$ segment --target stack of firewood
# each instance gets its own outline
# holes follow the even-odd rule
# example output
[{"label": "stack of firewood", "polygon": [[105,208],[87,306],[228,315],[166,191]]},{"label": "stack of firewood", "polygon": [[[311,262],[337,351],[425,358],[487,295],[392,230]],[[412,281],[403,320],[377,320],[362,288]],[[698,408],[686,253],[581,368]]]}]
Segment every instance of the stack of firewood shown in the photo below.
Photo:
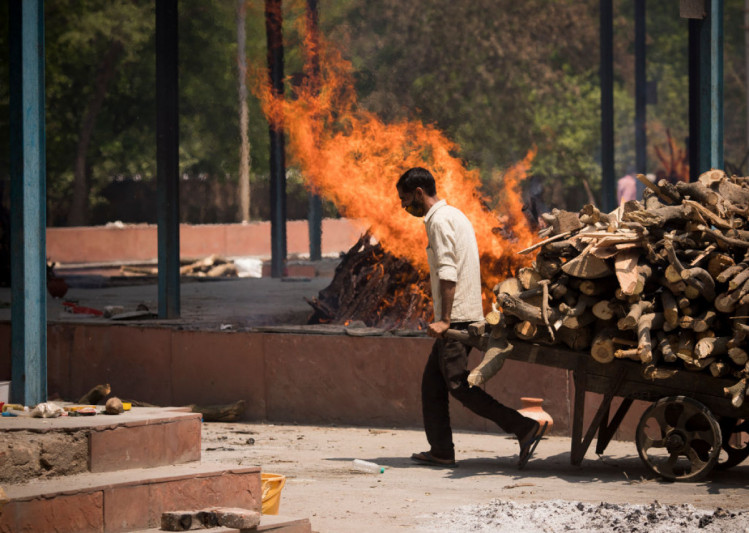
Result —
[{"label": "stack of firewood", "polygon": [[[238,270],[234,261],[213,254],[198,260],[188,260],[180,266],[180,276],[208,277],[214,278],[221,277],[238,277]],[[123,276],[138,276],[149,275],[154,276],[158,274],[158,268],[130,265],[123,265],[119,268]]]},{"label": "stack of firewood", "polygon": [[521,269],[494,288],[499,308],[486,315],[494,337],[498,330],[508,337],[543,343],[562,343],[574,350],[586,352],[601,364],[622,357],[642,362],[642,374],[651,379],[665,379],[681,371],[706,371],[717,377],[732,377],[738,381],[726,390],[736,408],[744,402],[749,371],[746,343],[749,314],[749,178],[727,177],[722,171],[714,170],[703,174],[697,182],[672,184],[664,180],[655,185],[642,176],[637,177],[647,185],[642,201],[628,201],[609,215],[588,204],[578,213],[556,210],[545,216],[549,226],[543,231],[543,240],[522,253],[539,250],[532,267]]},{"label": "stack of firewood", "polygon": [[433,317],[428,275],[415,269],[407,259],[390,254],[366,232],[342,258],[336,270],[331,284],[320,292],[317,298],[307,300],[314,310],[308,324],[338,324],[347,325],[353,321],[363,322],[366,326],[387,329],[424,330]]}]

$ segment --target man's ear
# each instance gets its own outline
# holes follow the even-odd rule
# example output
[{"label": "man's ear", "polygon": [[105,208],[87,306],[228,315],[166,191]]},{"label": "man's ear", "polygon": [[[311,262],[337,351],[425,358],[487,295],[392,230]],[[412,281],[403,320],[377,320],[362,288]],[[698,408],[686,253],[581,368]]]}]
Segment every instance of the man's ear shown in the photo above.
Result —
[{"label": "man's ear", "polygon": [[417,198],[423,201],[425,196],[424,190],[420,187],[417,187],[413,192],[415,198]]}]

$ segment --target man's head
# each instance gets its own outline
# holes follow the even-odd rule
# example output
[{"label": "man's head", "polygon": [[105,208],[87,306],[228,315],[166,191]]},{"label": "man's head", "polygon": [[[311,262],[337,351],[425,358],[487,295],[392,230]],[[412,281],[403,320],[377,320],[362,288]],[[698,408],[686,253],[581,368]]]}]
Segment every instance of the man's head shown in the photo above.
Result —
[{"label": "man's head", "polygon": [[401,206],[410,214],[417,217],[425,216],[430,207],[436,200],[436,188],[435,181],[431,173],[427,170],[420,167],[414,167],[404,173],[399,179],[396,185],[401,202]]}]

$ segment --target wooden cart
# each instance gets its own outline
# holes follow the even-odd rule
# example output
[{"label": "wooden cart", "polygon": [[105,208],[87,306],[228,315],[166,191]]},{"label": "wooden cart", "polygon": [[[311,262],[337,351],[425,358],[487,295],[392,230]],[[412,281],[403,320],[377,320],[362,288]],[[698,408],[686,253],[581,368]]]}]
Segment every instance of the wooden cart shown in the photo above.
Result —
[{"label": "wooden cart", "polygon": [[[668,480],[681,481],[692,481],[704,478],[714,467],[727,468],[740,464],[749,454],[749,446],[740,444],[741,434],[749,429],[744,420],[749,420],[749,404],[736,409],[722,390],[735,382],[700,372],[682,371],[667,379],[649,380],[642,376],[642,364],[628,360],[616,360],[609,364],[598,363],[590,355],[558,347],[533,344],[515,339],[511,341],[513,348],[506,359],[572,370],[575,387],[571,452],[571,464],[579,465],[597,433],[596,453],[602,454],[631,406],[634,400],[654,402],[643,414],[636,430],[636,444],[639,456],[651,472]],[[585,395],[588,391],[602,394],[603,398],[588,428],[584,429]],[[624,399],[612,417],[609,413],[614,396]]]}]

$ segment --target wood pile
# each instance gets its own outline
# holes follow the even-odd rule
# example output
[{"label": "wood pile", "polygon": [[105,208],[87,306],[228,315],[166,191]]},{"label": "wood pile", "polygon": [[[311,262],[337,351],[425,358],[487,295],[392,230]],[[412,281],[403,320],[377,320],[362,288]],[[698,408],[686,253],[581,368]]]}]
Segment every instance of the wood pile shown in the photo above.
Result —
[{"label": "wood pile", "polygon": [[697,182],[671,184],[664,179],[654,185],[643,176],[637,176],[647,187],[642,201],[627,202],[608,215],[588,204],[578,213],[555,210],[545,216],[548,227],[541,233],[544,240],[520,253],[538,252],[532,267],[519,269],[514,277],[501,282],[494,289],[498,306],[485,318],[493,336],[552,344],[561,343],[574,350],[585,352],[602,364],[620,358],[641,362],[643,375],[650,379],[665,379],[681,371],[700,371],[737,381],[724,391],[736,408],[742,405],[746,394],[749,369],[746,341],[749,330],[749,178],[727,177],[722,171],[714,170],[704,173]]},{"label": "wood pile", "polygon": [[[238,277],[238,268],[233,261],[214,254],[198,260],[191,260],[181,265],[180,270],[180,276],[211,277]],[[138,276],[149,275],[154,276],[158,274],[158,267],[151,267],[123,265],[119,269],[124,276]]]},{"label": "wood pile", "polygon": [[365,233],[353,247],[344,255],[336,269],[331,284],[320,292],[317,298],[307,301],[314,310],[308,324],[347,324],[356,321],[363,322],[366,326],[386,329],[423,330],[432,321],[433,313],[429,287],[429,276],[420,273],[406,259],[397,257],[385,251],[379,243],[373,243],[370,233]]}]

